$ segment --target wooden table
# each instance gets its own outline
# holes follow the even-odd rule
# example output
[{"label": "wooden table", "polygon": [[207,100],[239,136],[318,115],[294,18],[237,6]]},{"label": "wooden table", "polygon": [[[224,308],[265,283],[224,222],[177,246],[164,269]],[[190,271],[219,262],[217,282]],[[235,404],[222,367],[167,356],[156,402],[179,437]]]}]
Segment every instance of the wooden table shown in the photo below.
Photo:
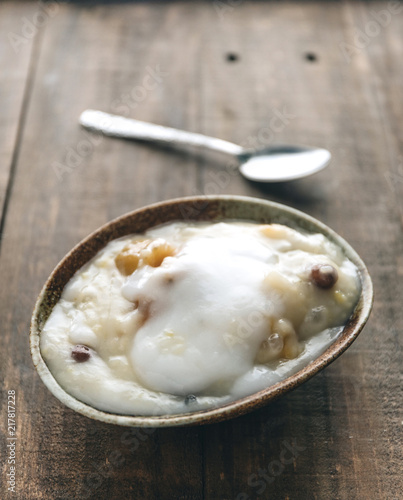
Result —
[{"label": "wooden table", "polygon": [[[0,205],[1,209],[0,306],[1,329],[0,349],[3,390],[1,398],[2,498],[47,499],[321,499],[396,500],[402,498],[402,431],[403,221],[403,102],[402,97],[403,3],[347,1],[236,2],[168,2],[39,4],[35,2],[4,2],[0,4]],[[241,194],[279,201],[317,217],[345,237],[365,260],[373,278],[376,298],[371,319],[354,345],[337,361],[300,388],[257,412],[220,424],[190,428],[133,431],[89,420],[64,407],[50,394],[36,374],[29,353],[28,337],[30,317],[36,296],[50,271],[70,248],[98,226],[123,213],[153,202],[189,194]],[[310,178],[281,185],[255,185],[236,175],[224,175],[227,161],[212,155],[160,149],[148,145],[97,136],[80,129],[77,120],[83,110],[90,107],[215,136],[242,144],[305,143],[329,148],[334,157],[330,168]],[[15,493],[7,493],[10,448],[6,448],[8,391],[15,391],[17,422]]]}]

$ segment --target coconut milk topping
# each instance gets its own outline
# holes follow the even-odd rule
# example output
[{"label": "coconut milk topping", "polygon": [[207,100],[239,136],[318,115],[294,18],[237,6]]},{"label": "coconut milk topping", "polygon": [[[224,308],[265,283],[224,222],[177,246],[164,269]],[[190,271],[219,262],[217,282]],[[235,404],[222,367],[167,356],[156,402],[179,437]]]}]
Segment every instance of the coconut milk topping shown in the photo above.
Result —
[{"label": "coconut milk topping", "polygon": [[122,414],[160,414],[185,412],[217,406],[262,389],[294,373],[322,353],[334,340],[351,314],[359,296],[359,281],[356,268],[333,243],[320,234],[306,234],[278,224],[264,225],[243,222],[191,223],[176,222],[152,229],[142,235],[135,235],[112,241],[70,280],[44,327],[41,336],[41,352],[53,375],[63,388],[78,399],[99,409]]}]

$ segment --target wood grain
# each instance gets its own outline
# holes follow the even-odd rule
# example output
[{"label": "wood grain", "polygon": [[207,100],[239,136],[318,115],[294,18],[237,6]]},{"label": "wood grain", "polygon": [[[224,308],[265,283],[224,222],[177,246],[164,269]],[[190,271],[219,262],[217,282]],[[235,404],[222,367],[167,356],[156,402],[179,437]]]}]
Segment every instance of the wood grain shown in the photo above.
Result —
[{"label": "wood grain", "polygon": [[[31,41],[31,47],[14,61],[8,49],[0,51],[0,63],[8,69],[0,74],[2,114],[0,118],[0,203],[8,186],[9,195],[4,221],[0,263],[0,368],[5,390],[16,389],[18,424],[17,465],[17,499],[123,498],[146,499],[350,499],[398,500],[402,491],[402,407],[401,386],[403,266],[403,185],[402,100],[403,2],[386,23],[360,47],[353,44],[358,29],[365,34],[390,4],[381,2],[250,2],[217,12],[214,2],[147,2],[112,4],[62,4]],[[117,215],[157,200],[202,193],[234,193],[273,199],[308,212],[331,226],[351,243],[367,263],[374,282],[376,297],[372,317],[358,340],[339,360],[289,395],[245,417],[210,426],[183,429],[131,430],[93,422],[68,410],[52,397],[33,370],[28,344],[29,319],[35,298],[52,268],[71,247],[91,231]],[[332,167],[309,179],[267,187],[242,180],[226,158],[185,150],[181,152],[93,135],[77,127],[79,112],[91,107],[215,136],[243,144],[262,145],[272,142],[308,143],[328,147],[333,153]],[[3,33],[22,16],[33,16],[37,4],[7,2],[0,5],[0,28]],[[6,398],[1,399],[2,498],[8,498],[5,472]],[[345,44],[351,47],[347,58]]]},{"label": "wood grain", "polygon": [[32,55],[34,37],[24,36],[31,34],[24,22],[24,16],[32,17],[37,10],[35,6],[26,2],[15,5],[8,3],[0,4],[0,32],[2,36],[2,45],[0,51],[0,67],[4,70],[0,71],[0,94],[1,102],[0,125],[0,220],[6,204],[6,194],[9,183],[12,183],[12,173],[16,164],[20,141],[20,137],[30,85],[30,62]]}]

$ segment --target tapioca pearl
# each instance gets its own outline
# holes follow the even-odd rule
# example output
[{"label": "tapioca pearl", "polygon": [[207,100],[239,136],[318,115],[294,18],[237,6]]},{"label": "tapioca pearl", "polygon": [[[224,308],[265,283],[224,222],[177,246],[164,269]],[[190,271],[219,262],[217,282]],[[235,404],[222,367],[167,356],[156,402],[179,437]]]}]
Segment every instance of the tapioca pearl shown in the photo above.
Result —
[{"label": "tapioca pearl", "polygon": [[277,333],[272,333],[267,339],[263,341],[259,349],[256,359],[258,363],[265,363],[279,358],[282,351],[284,347],[284,341],[281,335]]},{"label": "tapioca pearl", "polygon": [[325,305],[320,305],[313,308],[308,311],[298,331],[299,335],[301,339],[306,339],[326,329],[331,322],[331,318],[329,313],[329,309]]},{"label": "tapioca pearl", "polygon": [[265,363],[283,357],[290,357],[288,356],[296,357],[292,354],[296,352],[292,345],[299,342],[298,341],[295,330],[291,322],[288,319],[283,318],[272,321],[272,333],[262,343],[259,349],[256,359],[257,363]]}]

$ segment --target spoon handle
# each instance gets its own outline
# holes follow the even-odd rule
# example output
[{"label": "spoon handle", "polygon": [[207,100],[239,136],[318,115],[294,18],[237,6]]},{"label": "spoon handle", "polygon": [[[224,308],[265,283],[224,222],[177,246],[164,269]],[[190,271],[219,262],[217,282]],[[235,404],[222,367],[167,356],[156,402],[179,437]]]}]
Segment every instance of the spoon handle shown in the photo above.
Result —
[{"label": "spoon handle", "polygon": [[81,115],[79,119],[80,124],[86,128],[103,132],[105,135],[151,141],[157,141],[164,144],[176,144],[200,146],[232,155],[236,156],[243,152],[242,147],[227,141],[206,136],[201,134],[188,132],[123,117],[94,110],[86,110]]}]

